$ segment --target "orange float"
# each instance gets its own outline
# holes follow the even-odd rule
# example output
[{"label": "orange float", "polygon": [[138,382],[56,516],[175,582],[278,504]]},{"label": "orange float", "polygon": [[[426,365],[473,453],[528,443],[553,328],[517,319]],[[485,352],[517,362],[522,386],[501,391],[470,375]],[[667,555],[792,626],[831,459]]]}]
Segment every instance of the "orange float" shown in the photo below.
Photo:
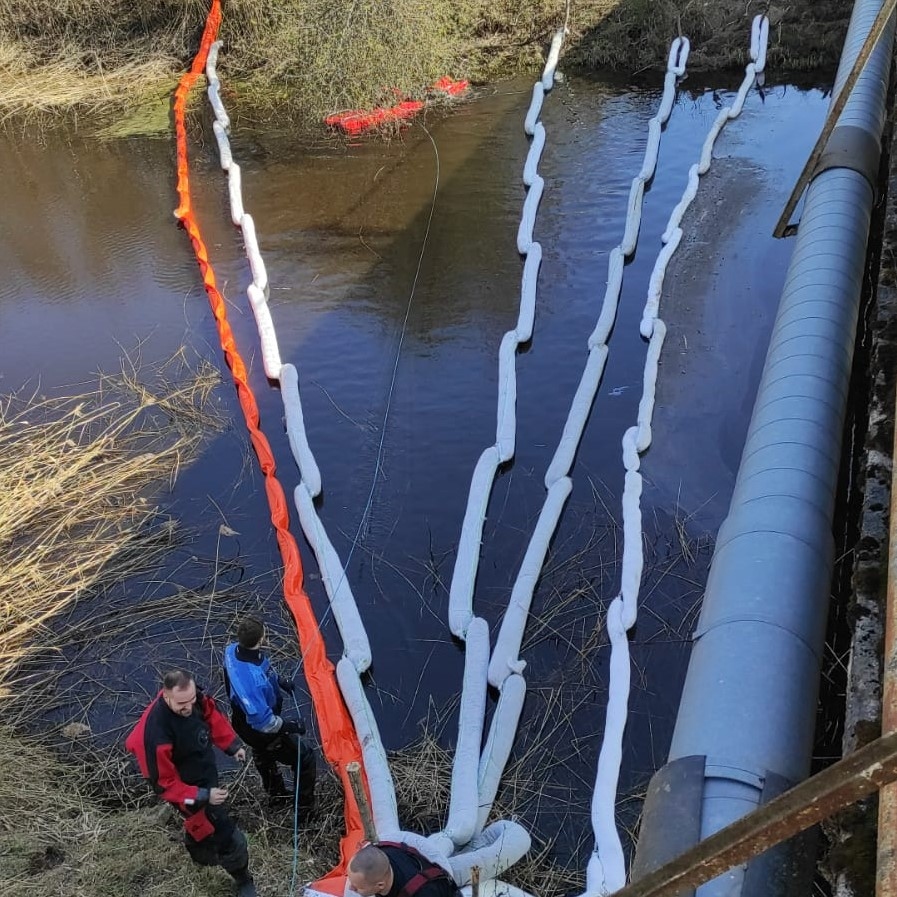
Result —
[{"label": "orange float", "polygon": [[[425,108],[425,102],[406,100],[389,107],[378,107],[371,110],[349,110],[327,116],[323,121],[330,127],[338,129],[351,136],[355,136],[388,124],[405,122]],[[431,86],[430,92],[455,97],[467,91],[470,83],[466,80],[456,81],[444,75]]]}]

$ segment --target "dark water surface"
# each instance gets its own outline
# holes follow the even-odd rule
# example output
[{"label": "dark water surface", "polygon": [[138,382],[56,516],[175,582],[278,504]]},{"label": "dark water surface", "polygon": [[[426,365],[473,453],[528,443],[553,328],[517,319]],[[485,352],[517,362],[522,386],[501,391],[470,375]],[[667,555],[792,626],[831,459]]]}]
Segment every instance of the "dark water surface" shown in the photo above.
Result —
[{"label": "dark water surface", "polygon": [[[446,629],[447,590],[471,472],[481,450],[494,441],[498,344],[516,320],[522,266],[515,243],[524,192],[520,179],[528,145],[521,129],[532,83],[507,82],[390,143],[295,145],[285,137],[234,135],[234,156],[242,166],[244,202],[254,217],[271,284],[271,305],[283,358],[299,368],[307,430],[325,482],[320,514],[342,559],[347,557],[370,491],[399,338],[429,219],[439,162],[439,191],[408,319],[370,515],[347,570],[372,640],[375,662],[369,693],[388,748],[400,748],[416,738],[422,718],[441,718],[445,743],[453,741],[452,699],[460,689],[463,654]],[[654,445],[645,458],[646,575],[633,649],[635,672],[621,793],[634,794],[665,759],[714,533],[725,513],[791,245],[768,236],[825,113],[822,92],[774,85],[749,96],[742,118],[730,123],[717,145],[716,160],[685,223],[684,248],[670,268],[661,313],[670,329],[661,367]],[[157,139],[102,143],[51,132],[35,143],[12,135],[0,138],[0,165],[8,183],[0,239],[0,389],[8,393],[28,383],[50,393],[118,367],[122,349],[146,361],[168,358],[181,347],[222,365],[213,322],[186,236],[174,224],[173,143]],[[607,368],[573,473],[574,487],[537,593],[524,651],[530,693],[517,752],[523,767],[538,770],[541,794],[522,783],[514,798],[520,812],[558,840],[561,858],[589,839],[588,804],[604,719],[608,655],[600,614],[619,586],[621,435],[635,420],[646,351],[637,329],[662,230],[719,107],[733,96],[685,83],[662,141],[659,170],[646,196],[638,254],[628,266]],[[547,183],[534,234],[544,248],[533,343],[518,355],[518,451],[495,485],[486,525],[475,607],[496,626],[545,494],[541,481],[563,426],[604,292],[608,253],[621,239],[630,181],[641,166],[647,130],[661,93],[575,78],[557,87],[543,106],[548,139],[540,170]],[[63,646],[62,662],[70,665],[47,709],[57,722],[77,718],[99,731],[126,725],[162,667],[189,662],[215,683],[224,630],[239,610],[258,609],[284,634],[276,553],[259,476],[226,372],[215,399],[231,424],[179,478],[167,506],[194,536],[150,582],[132,582],[119,599],[123,608],[175,593],[175,587],[214,590],[207,609],[172,604],[153,624],[125,637],[111,632],[98,655]],[[210,252],[288,495],[298,480],[282,425],[281,398],[263,375],[254,322],[244,295],[249,276],[207,123],[192,132],[193,193]],[[340,646],[313,563],[294,518],[312,595],[334,659]],[[59,655],[41,662],[59,671]],[[239,535],[222,537],[222,522]],[[720,80],[736,89],[736,74]]]}]

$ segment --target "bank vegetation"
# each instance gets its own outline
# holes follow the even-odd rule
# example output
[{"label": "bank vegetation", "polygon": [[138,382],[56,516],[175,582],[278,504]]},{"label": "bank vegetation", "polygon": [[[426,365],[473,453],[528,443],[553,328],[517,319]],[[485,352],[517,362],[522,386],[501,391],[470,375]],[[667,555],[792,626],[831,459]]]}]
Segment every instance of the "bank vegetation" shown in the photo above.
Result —
[{"label": "bank vegetation", "polygon": [[[591,69],[615,69],[630,75],[664,68],[669,41],[681,31],[693,40],[691,70],[744,64],[751,18],[757,12],[768,11],[772,23],[770,65],[803,70],[832,65],[837,59],[852,4],[847,0],[801,0],[779,5],[761,0],[480,0],[225,0],[221,38],[226,46],[220,68],[234,107],[261,122],[274,114],[317,123],[325,113],[392,102],[396,96],[419,97],[442,74],[482,82],[517,69],[538,70],[552,33],[566,22],[569,28],[564,66]],[[203,0],[0,0],[0,116],[102,112],[120,116],[125,109],[163,99],[196,50],[209,3]]]}]

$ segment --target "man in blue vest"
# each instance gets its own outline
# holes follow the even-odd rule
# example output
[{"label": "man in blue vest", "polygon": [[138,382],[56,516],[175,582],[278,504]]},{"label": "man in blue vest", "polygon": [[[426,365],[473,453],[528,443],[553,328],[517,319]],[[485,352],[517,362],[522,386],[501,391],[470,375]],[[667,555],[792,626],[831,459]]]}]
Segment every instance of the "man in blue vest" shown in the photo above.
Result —
[{"label": "man in blue vest", "polygon": [[313,811],[315,799],[316,764],[314,752],[298,737],[306,732],[301,716],[298,720],[285,720],[282,715],[282,691],[290,695],[294,693],[294,682],[277,675],[269,659],[262,651],[266,629],[258,619],[247,617],[240,621],[237,630],[237,642],[229,644],[225,650],[224,669],[225,684],[231,704],[233,728],[243,741],[252,748],[254,761],[266,791],[274,799],[291,796],[277,764],[289,765],[299,786],[299,811],[306,819]]}]

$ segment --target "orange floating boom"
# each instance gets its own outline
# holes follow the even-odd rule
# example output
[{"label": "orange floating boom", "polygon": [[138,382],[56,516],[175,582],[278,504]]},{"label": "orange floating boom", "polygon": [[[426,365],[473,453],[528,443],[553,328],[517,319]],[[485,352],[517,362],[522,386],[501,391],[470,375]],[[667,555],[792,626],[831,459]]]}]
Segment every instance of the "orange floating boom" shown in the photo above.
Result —
[{"label": "orange floating boom", "polygon": [[310,602],[303,586],[303,568],[297,544],[290,531],[288,506],[283,489],[277,478],[275,462],[269,443],[261,429],[258,405],[248,382],[246,367],[237,347],[227,317],[225,302],[218,288],[206,247],[192,209],[189,182],[185,109],[189,92],[204,70],[209,50],[217,35],[221,20],[221,0],[213,0],[206,22],[199,49],[188,72],[183,75],[175,92],[174,109],[177,149],[177,190],[180,204],[174,213],[189,235],[215,319],[222,349],[233,378],[252,444],[262,469],[271,518],[284,566],[284,598],[295,620],[304,663],[304,669],[320,731],[324,755],[340,776],[343,785],[346,834],[341,841],[341,864],[315,885],[316,890],[342,895],[345,866],[363,837],[361,816],[346,772],[348,763],[361,763],[361,750],[354,727],[339,690],[333,666],[327,657],[323,640]]}]

